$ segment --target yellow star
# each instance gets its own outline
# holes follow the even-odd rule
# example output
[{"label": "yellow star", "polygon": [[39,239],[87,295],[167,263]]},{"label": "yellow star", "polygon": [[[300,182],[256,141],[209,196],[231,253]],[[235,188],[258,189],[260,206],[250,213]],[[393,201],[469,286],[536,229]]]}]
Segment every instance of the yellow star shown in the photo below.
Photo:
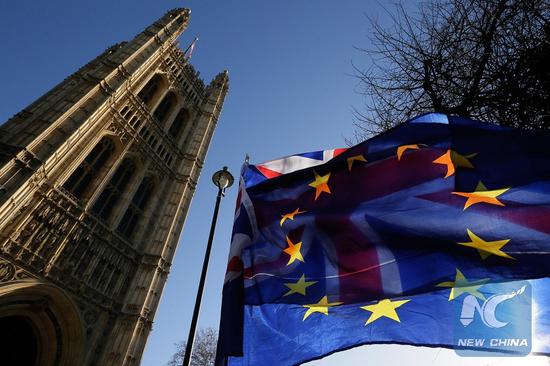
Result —
[{"label": "yellow star", "polygon": [[367,162],[366,158],[362,155],[358,155],[354,156],[347,158],[348,171],[351,171],[353,164],[356,161]]},{"label": "yellow star", "polygon": [[282,226],[284,222],[288,219],[290,220],[294,220],[294,216],[303,213],[307,212],[305,211],[299,211],[299,207],[292,212],[282,215],[281,214],[280,226]]},{"label": "yellow star", "polygon": [[399,146],[397,149],[397,154],[398,160],[400,160],[404,152],[409,149],[419,149],[419,145],[415,144],[410,144],[412,145],[407,145]]},{"label": "yellow star", "polygon": [[315,304],[311,304],[303,305],[302,306],[308,309],[304,315],[303,320],[307,319],[310,315],[316,312],[323,313],[321,314],[328,315],[329,307],[341,305],[344,302],[337,302],[329,303],[328,300],[327,296],[324,296],[319,302]]},{"label": "yellow star", "polygon": [[319,196],[322,192],[331,193],[330,189],[328,185],[328,181],[330,177],[331,173],[327,173],[327,174],[323,176],[319,176],[314,170],[315,180],[308,185],[316,189],[315,200],[317,200]]},{"label": "yellow star", "polygon": [[384,299],[373,305],[362,306],[361,309],[368,311],[372,313],[364,325],[367,325],[373,322],[382,317],[386,317],[398,322],[400,322],[398,315],[395,310],[397,308],[410,301],[411,300],[402,300],[392,301],[388,299]]},{"label": "yellow star", "polygon": [[477,154],[472,154],[464,156],[454,151],[449,149],[447,152],[435,160],[434,159],[433,163],[445,165],[447,166],[447,172],[444,178],[447,178],[455,173],[455,167],[474,168],[474,167],[468,159],[474,158]]},{"label": "yellow star", "polygon": [[304,262],[304,260],[300,251],[302,243],[302,242],[295,244],[287,237],[286,239],[288,244],[287,248],[283,250],[286,253],[290,256],[287,266],[291,264],[296,260],[298,260],[302,262]]},{"label": "yellow star", "polygon": [[307,287],[311,286],[316,283],[318,282],[316,281],[305,281],[305,275],[302,275],[299,280],[295,283],[285,283],[284,285],[289,288],[289,291],[284,294],[283,297],[288,296],[295,293],[298,293],[305,296]]},{"label": "yellow star", "polygon": [[508,243],[511,239],[507,239],[495,241],[486,241],[482,239],[475,234],[469,229],[467,229],[468,235],[472,242],[460,242],[456,244],[458,244],[477,249],[482,259],[485,259],[491,255],[494,255],[502,257],[512,259],[516,259],[501,250],[502,247]]},{"label": "yellow star", "polygon": [[452,194],[468,198],[465,203],[464,210],[473,205],[479,203],[484,203],[501,206],[506,206],[496,198],[510,189],[511,188],[507,188],[495,190],[488,190],[480,180],[474,192],[452,192]]},{"label": "yellow star", "polygon": [[438,287],[450,287],[451,289],[448,301],[452,301],[454,299],[459,297],[463,293],[468,293],[485,301],[484,295],[477,290],[489,281],[489,279],[484,279],[476,281],[469,282],[458,268],[456,270],[455,282],[449,281],[443,282],[436,285]]}]

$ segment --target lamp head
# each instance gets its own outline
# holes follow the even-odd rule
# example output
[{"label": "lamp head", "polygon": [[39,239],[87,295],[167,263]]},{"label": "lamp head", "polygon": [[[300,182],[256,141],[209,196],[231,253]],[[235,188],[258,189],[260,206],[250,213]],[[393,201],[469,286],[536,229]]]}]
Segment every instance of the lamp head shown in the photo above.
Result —
[{"label": "lamp head", "polygon": [[233,185],[234,179],[231,173],[228,171],[226,166],[224,166],[223,169],[218,171],[213,174],[212,179],[213,183],[220,189],[223,190]]}]

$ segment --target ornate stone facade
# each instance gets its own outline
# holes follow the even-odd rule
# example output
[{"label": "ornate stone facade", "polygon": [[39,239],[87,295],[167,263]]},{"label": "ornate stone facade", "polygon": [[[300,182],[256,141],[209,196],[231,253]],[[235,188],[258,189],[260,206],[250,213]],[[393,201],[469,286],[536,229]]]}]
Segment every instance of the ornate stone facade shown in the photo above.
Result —
[{"label": "ornate stone facade", "polygon": [[0,327],[14,332],[12,336],[2,338],[6,351],[0,355],[1,365],[138,365],[146,342],[202,165],[228,89],[228,72],[222,72],[205,86],[178,46],[176,39],[187,27],[190,11],[185,8],[170,11],[130,41],[113,46],[69,77],[0,127]]}]

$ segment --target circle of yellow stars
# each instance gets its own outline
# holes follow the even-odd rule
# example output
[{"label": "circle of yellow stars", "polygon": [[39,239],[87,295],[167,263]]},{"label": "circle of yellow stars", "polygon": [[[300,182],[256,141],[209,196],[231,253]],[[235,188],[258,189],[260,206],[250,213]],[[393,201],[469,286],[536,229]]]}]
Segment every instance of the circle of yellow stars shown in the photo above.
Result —
[{"label": "circle of yellow stars", "polygon": [[[508,239],[489,241],[482,238],[467,228],[467,234],[470,240],[469,242],[456,242],[459,245],[476,249],[483,261],[492,255],[509,259],[515,259],[501,249],[511,240]],[[454,281],[439,282],[436,287],[446,287],[451,288],[448,301],[452,301],[463,294],[469,294],[482,299],[486,297],[478,290],[490,280],[484,279],[470,282],[457,267]],[[499,206],[506,206],[498,197],[511,188],[506,188],[490,190],[480,181],[473,192],[451,192],[454,195],[466,198],[463,211],[474,205],[482,203]],[[412,299],[395,300],[383,299],[375,303],[359,307],[371,314],[364,325],[370,324],[381,318],[387,318],[397,322],[401,322],[397,310]],[[475,168],[471,161],[477,154],[464,155],[449,149],[432,163],[446,166],[447,170],[444,179],[448,178],[455,174],[457,167],[471,169]],[[328,315],[330,307],[341,306],[344,302],[334,301],[329,301],[329,296],[325,295],[317,303],[302,305],[306,310],[301,321],[304,321],[314,313]],[[317,201],[323,193],[328,195],[332,193],[329,184],[331,172],[321,175],[314,170],[314,180],[307,185],[315,189],[314,201]],[[307,281],[304,273],[296,282],[284,283],[288,290],[282,297],[298,294],[306,297],[307,288],[316,284],[319,281]],[[289,255],[287,266],[297,261],[305,262],[301,251],[302,242],[295,243],[287,236],[287,247],[282,251]],[[401,160],[409,150],[419,150],[424,145],[416,144],[397,146],[397,161]],[[281,228],[287,220],[293,221],[296,216],[307,212],[297,208],[291,212],[281,215],[280,224]],[[362,155],[357,155],[346,158],[348,171],[352,171],[355,162],[367,163],[367,159]]]}]

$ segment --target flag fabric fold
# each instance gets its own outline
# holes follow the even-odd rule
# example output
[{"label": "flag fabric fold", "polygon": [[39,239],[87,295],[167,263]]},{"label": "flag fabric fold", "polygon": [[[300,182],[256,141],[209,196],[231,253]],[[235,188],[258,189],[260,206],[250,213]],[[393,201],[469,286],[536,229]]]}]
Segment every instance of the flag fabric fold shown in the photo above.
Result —
[{"label": "flag fabric fold", "polygon": [[456,304],[469,296],[482,302],[491,296],[489,283],[529,280],[533,305],[533,340],[529,347],[534,352],[550,354],[550,268],[550,132],[517,130],[441,114],[426,114],[350,148],[297,155],[258,165],[244,165],[242,172],[223,297],[217,361],[219,365],[294,365],[359,345],[374,343],[391,343],[455,348],[453,336]]}]

